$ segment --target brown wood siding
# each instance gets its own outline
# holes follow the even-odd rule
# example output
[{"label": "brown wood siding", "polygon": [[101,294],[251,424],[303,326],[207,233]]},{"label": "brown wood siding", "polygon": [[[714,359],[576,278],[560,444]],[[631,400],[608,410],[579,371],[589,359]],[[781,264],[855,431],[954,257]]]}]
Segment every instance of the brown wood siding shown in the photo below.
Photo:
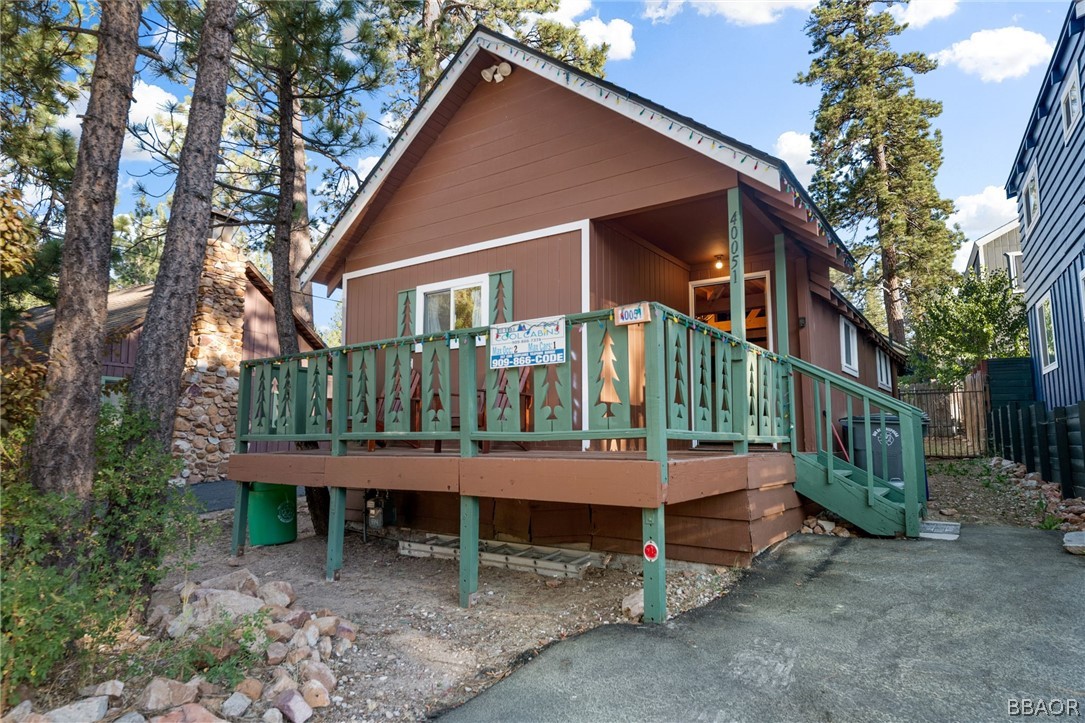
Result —
[{"label": "brown wood siding", "polygon": [[519,319],[581,312],[581,240],[579,231],[557,235],[457,256],[366,276],[352,278],[347,281],[345,341],[351,344],[397,336],[396,317],[398,292],[425,284],[512,269],[514,316]]},{"label": "brown wood siding", "polygon": [[109,377],[129,377],[134,369],[139,344],[141,338],[142,326],[131,331],[122,338],[106,346],[101,357],[102,368],[101,375]]},{"label": "brown wood siding", "polygon": [[[281,348],[279,343],[276,329],[274,308],[272,303],[252,282],[246,282],[243,333],[243,360],[257,359],[278,356]],[[298,339],[300,351],[304,352],[313,350],[312,346],[300,333]]]},{"label": "brown wood siding", "polygon": [[635,239],[630,233],[607,223],[593,223],[591,238],[591,309],[598,309],[644,301],[657,301],[681,311],[686,311],[688,300],[689,267],[648,243]]},{"label": "brown wood siding", "polygon": [[345,266],[347,272],[393,261],[582,219],[602,217],[723,190],[737,183],[735,172],[556,84],[521,70],[501,84],[478,84],[359,239],[353,237]]}]

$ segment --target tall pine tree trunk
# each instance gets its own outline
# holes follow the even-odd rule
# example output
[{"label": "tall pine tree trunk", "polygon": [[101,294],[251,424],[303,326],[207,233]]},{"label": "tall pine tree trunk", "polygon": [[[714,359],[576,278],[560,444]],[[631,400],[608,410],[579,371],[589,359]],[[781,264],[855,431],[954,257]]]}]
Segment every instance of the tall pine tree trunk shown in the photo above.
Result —
[{"label": "tall pine tree trunk", "polygon": [[882,284],[887,323],[890,339],[904,344],[906,333],[904,315],[902,286],[897,249],[897,241],[899,237],[899,220],[895,218],[889,206],[889,199],[893,197],[890,189],[886,146],[882,144],[876,148],[876,161],[884,188],[884,194],[878,201],[878,240],[881,250]]},{"label": "tall pine tree trunk", "polygon": [[[439,73],[439,61],[437,55],[437,25],[442,11],[441,0],[422,0],[422,12],[421,25],[423,32],[423,38],[424,50],[418,70],[418,100],[421,101],[429,90]],[[428,54],[432,52],[432,57]]]},{"label": "tall pine tree trunk", "polygon": [[[273,281],[273,302],[280,353],[284,355],[299,353],[298,335],[295,320],[296,307],[302,306],[302,318],[311,318],[311,296],[303,294],[296,273],[307,257],[297,258],[302,251],[311,251],[309,240],[309,226],[304,142],[294,130],[300,128],[300,105],[294,93],[292,72],[287,68],[280,68],[278,80],[279,134],[278,146],[280,166],[279,195],[272,251]],[[306,488],[306,497],[315,533],[320,536],[327,536],[330,500],[327,488]]]},{"label": "tall pine tree trunk", "polygon": [[174,418],[210,228],[212,195],[225,110],[226,91],[230,70],[230,54],[237,15],[237,0],[208,0],[197,58],[197,73],[160,266],[144,326],[131,385],[130,399],[133,406],[147,411],[157,423],[155,435],[166,449],[171,443]]},{"label": "tall pine tree trunk", "polygon": [[132,93],[141,11],[139,0],[102,0],[96,57],[72,185],[69,192],[56,315],[46,383],[46,393],[30,450],[30,480],[38,490],[71,494],[86,500],[91,494],[95,472],[95,429],[99,417],[101,358],[104,342],[114,210],[118,179],[118,169]]}]

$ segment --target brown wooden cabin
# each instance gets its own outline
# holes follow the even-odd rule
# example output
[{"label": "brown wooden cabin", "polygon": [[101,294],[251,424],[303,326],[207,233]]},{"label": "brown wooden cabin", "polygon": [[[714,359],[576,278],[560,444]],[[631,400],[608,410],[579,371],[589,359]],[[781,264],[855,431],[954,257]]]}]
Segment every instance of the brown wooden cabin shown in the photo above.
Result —
[{"label": "brown wooden cabin", "polygon": [[[665,525],[667,557],[723,565],[745,565],[761,550],[799,530],[803,518],[792,451],[825,452],[822,430],[814,412],[814,396],[844,411],[847,381],[793,383],[769,368],[792,355],[871,390],[895,393],[902,356],[831,286],[830,271],[851,272],[853,259],[782,161],[481,27],[472,35],[305,266],[301,277],[344,290],[346,344],[341,374],[342,420],[307,418],[304,428],[341,441],[338,454],[234,455],[230,469],[234,480],[326,485],[346,490],[346,514],[362,515],[365,490],[391,490],[400,527],[466,536],[474,514],[482,538],[640,554],[643,542]],[[547,406],[559,366],[489,372],[480,353],[470,400],[461,395],[465,342],[457,330],[565,314],[569,324],[569,397]],[[706,384],[682,376],[696,353],[717,354],[701,382],[733,362],[751,386],[750,405],[763,407],[759,423],[737,421],[737,406],[690,423],[689,392],[706,399]],[[288,360],[253,368],[250,439],[272,438],[283,429],[268,413],[273,382],[282,387]],[[597,365],[600,347],[619,335],[619,390],[611,401]],[[616,327],[610,309],[651,301],[652,324]],[[614,440],[598,429],[618,416],[607,401],[620,406],[634,432]],[[438,352],[451,354],[443,398],[426,381],[441,364]],[[427,419],[448,411],[446,439],[430,442]],[[504,62],[511,70],[500,83],[484,81],[482,71]],[[568,417],[560,434],[545,433],[561,406]],[[727,386],[740,378],[722,377],[714,399],[727,408]],[[725,354],[750,342],[749,366]],[[740,257],[743,282],[733,289],[732,259]],[[651,430],[656,421],[671,431],[661,440]],[[665,395],[651,380],[670,377]],[[331,540],[329,576],[338,562]],[[652,356],[661,342],[668,354]],[[365,416],[375,403],[377,421]]]}]

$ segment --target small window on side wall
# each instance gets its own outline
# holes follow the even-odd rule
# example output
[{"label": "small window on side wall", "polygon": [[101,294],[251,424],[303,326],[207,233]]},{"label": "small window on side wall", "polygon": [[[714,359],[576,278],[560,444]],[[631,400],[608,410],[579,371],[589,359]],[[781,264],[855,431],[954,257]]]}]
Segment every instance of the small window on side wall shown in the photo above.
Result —
[{"label": "small window on side wall", "polygon": [[1038,347],[1040,357],[1042,372],[1046,374],[1058,367],[1058,363],[1055,334],[1055,325],[1053,315],[1053,309],[1050,294],[1047,294],[1041,299],[1036,308],[1037,317]]},{"label": "small window on side wall", "polygon": [[1013,290],[1019,292],[1023,291],[1021,275],[1022,273],[1022,252],[1006,252],[1004,255],[1006,259],[1007,270]]},{"label": "small window on side wall", "polygon": [[1029,172],[1022,194],[1022,203],[1024,226],[1026,232],[1032,228],[1038,219],[1041,212],[1037,170],[1034,165]]},{"label": "small window on side wall", "polygon": [[883,389],[892,392],[892,373],[890,356],[881,349],[877,349],[876,355],[878,386]]},{"label": "small window on side wall", "polygon": [[857,331],[855,326],[842,317],[840,317],[840,326],[841,364],[842,371],[856,377],[859,377],[859,371],[857,341]]},{"label": "small window on side wall", "polygon": [[1064,139],[1064,143],[1068,142],[1082,115],[1082,101],[1080,77],[1077,68],[1073,67],[1067,75],[1064,81],[1064,89],[1060,98],[1060,109]]}]

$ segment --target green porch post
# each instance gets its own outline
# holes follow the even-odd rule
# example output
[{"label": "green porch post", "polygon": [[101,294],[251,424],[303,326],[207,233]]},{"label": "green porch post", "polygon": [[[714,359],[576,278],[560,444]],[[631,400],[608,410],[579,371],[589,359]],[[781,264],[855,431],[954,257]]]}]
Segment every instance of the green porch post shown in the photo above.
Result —
[{"label": "green porch post", "polygon": [[[645,365],[646,383],[645,406],[647,437],[647,458],[659,464],[661,485],[664,489],[669,481],[667,445],[667,405],[665,400],[667,385],[665,377],[666,364],[665,359],[665,315],[656,308],[645,330]],[[666,618],[666,573],[664,505],[653,508],[642,508],[642,545],[647,546],[649,542],[654,543],[658,552],[656,559],[650,561],[645,555],[643,562],[644,621],[649,622],[663,622]]]},{"label": "green porch post", "polygon": [[231,543],[231,555],[235,558],[244,554],[244,546],[247,533],[247,517],[248,497],[251,486],[251,482],[236,482],[236,488]]},{"label": "green porch post", "polygon": [[730,284],[731,334],[740,341],[742,352],[732,356],[732,389],[733,431],[743,434],[744,440],[733,442],[736,455],[748,453],[748,442],[745,438],[749,431],[749,401],[745,319],[746,314],[744,272],[744,238],[741,202],[741,187],[728,189],[727,199]]},{"label": "green porch post", "polygon": [[[479,501],[477,497],[460,495],[460,527],[459,594],[460,606],[466,608],[471,606],[478,588],[479,544]],[[469,336],[460,339],[459,356],[460,438],[461,457],[475,457],[478,453],[478,444],[471,438],[477,424],[477,398],[476,347],[474,338]]]},{"label": "green porch post", "polygon": [[329,488],[330,501],[326,569],[326,581],[338,581],[343,563],[343,542],[345,522],[346,488]]},{"label": "green porch post", "polygon": [[[778,343],[777,350],[778,354],[785,359],[790,356],[790,333],[788,303],[788,291],[786,253],[786,240],[784,234],[778,234],[774,236],[775,246],[775,299],[777,338]],[[794,419],[794,380],[789,368],[782,371],[785,375],[784,383],[787,389],[787,404],[783,410],[784,418],[790,441],[787,451],[795,450],[796,430]]]}]

